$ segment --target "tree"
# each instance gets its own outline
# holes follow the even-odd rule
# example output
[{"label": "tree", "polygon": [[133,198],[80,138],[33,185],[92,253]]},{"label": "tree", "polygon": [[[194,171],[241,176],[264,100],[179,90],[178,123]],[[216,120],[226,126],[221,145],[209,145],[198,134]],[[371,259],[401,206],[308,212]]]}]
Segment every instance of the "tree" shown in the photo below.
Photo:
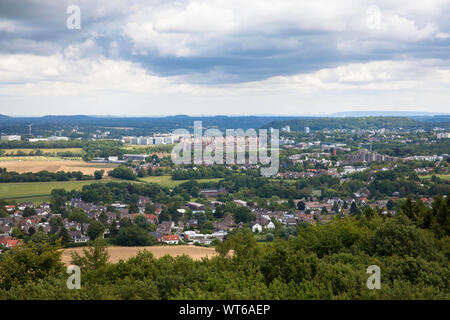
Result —
[{"label": "tree", "polygon": [[119,222],[120,228],[125,228],[132,225],[132,223],[131,219],[127,218],[121,218]]},{"label": "tree", "polygon": [[371,219],[375,217],[376,216],[376,212],[369,206],[366,206],[365,210],[364,208],[363,214],[366,218],[370,220]]},{"label": "tree", "polygon": [[107,220],[108,222],[108,218],[105,212],[103,211],[102,211],[99,216],[98,218],[98,222],[99,221],[106,227],[108,225]]},{"label": "tree", "polygon": [[436,251],[431,241],[403,215],[400,215],[387,220],[387,222],[380,226],[372,236],[368,240],[365,246],[366,251],[371,255],[384,256],[397,256],[404,257],[408,256],[415,257],[422,257],[425,259],[436,259]]},{"label": "tree", "polygon": [[111,238],[115,238],[118,234],[118,229],[116,220],[113,220],[110,225],[109,228],[109,237]]},{"label": "tree", "polygon": [[29,207],[27,206],[24,210],[22,216],[24,217],[28,217],[32,216],[36,214],[36,212],[35,208]]},{"label": "tree", "polygon": [[386,205],[386,207],[388,210],[392,210],[394,206],[394,202],[390,199],[389,199]]},{"label": "tree", "polygon": [[3,205],[1,206],[0,207],[0,218],[6,217],[10,216],[9,215],[5,207]]},{"label": "tree", "polygon": [[335,213],[339,213],[339,207],[337,202],[336,201],[333,203],[333,207],[332,208]]},{"label": "tree", "polygon": [[138,213],[139,211],[139,210],[138,206],[136,202],[132,202],[132,204],[131,202],[128,209],[129,213]]},{"label": "tree", "polygon": [[109,175],[120,179],[131,180],[135,180],[138,178],[137,177],[133,171],[133,170],[124,165],[120,165],[120,166],[109,172]]},{"label": "tree", "polygon": [[220,243],[216,249],[217,252],[223,257],[227,256],[230,251],[233,250],[236,258],[239,260],[258,256],[260,249],[250,229],[244,228],[246,229],[239,229],[230,233],[224,242]]},{"label": "tree", "polygon": [[65,206],[65,204],[67,200],[67,191],[64,189],[53,189],[51,192],[51,200],[50,204],[51,206],[52,212],[57,213],[63,213],[66,211]]},{"label": "tree", "polygon": [[350,210],[350,214],[353,215],[357,215],[361,213],[361,212],[357,205],[356,206],[356,202],[353,201],[351,204]]},{"label": "tree", "polygon": [[156,209],[156,207],[151,203],[146,203],[145,207],[145,211],[143,212],[148,213],[154,213]]},{"label": "tree", "polygon": [[290,196],[288,199],[288,206],[291,208],[295,208],[295,204],[292,197]]},{"label": "tree", "polygon": [[245,223],[253,221],[255,219],[255,215],[246,207],[241,207],[237,208],[234,214],[234,218],[236,223],[240,223],[241,222]]},{"label": "tree", "polygon": [[40,249],[31,241],[27,243],[20,245],[12,250],[8,251],[2,255],[2,259],[0,259],[0,289],[8,290],[12,287],[17,287],[36,280],[54,276],[62,273],[64,269],[64,265],[61,261],[61,257],[62,251],[59,250],[60,246],[58,241],[55,246],[45,243]]},{"label": "tree", "polygon": [[101,180],[103,176],[104,172],[104,170],[98,170],[94,171],[94,178],[97,180]]},{"label": "tree", "polygon": [[94,240],[100,237],[101,239],[103,236],[103,234],[105,230],[105,226],[100,222],[98,221],[94,221],[90,223],[89,226],[87,230],[87,234],[91,240]]},{"label": "tree", "polygon": [[38,231],[32,235],[30,239],[30,241],[34,242],[37,245],[42,244],[45,242],[49,242],[49,237],[47,233],[40,231]]},{"label": "tree", "polygon": [[56,234],[59,230],[59,228],[63,226],[63,221],[61,217],[57,216],[58,217],[52,217],[49,222],[50,226],[50,233],[52,234]]},{"label": "tree", "polygon": [[82,180],[83,178],[83,173],[80,171],[75,171],[77,172],[73,172],[73,176],[74,176],[76,180]]},{"label": "tree", "polygon": [[77,209],[73,209],[73,211],[69,214],[68,218],[70,221],[74,221],[80,223],[88,223],[90,220],[86,213],[83,210],[79,209],[75,208]]},{"label": "tree", "polygon": [[119,230],[118,237],[117,235],[116,242],[118,245],[129,246],[146,246],[151,244],[151,241],[148,232],[141,228],[136,225],[132,225],[124,228],[122,226]]},{"label": "tree", "polygon": [[302,211],[306,209],[304,208],[306,207],[304,202],[303,201],[299,201],[297,204],[297,209]]},{"label": "tree", "polygon": [[71,242],[71,238],[68,231],[65,227],[62,227],[58,233],[57,236],[61,239],[61,243],[62,245],[66,245]]},{"label": "tree", "polygon": [[97,270],[107,264],[109,256],[107,249],[106,241],[103,239],[97,238],[89,245],[88,249],[83,249],[83,256],[82,256],[76,252],[72,252],[72,259],[71,264],[76,265],[85,270]]},{"label": "tree", "polygon": [[149,225],[145,216],[141,215],[137,215],[134,220],[134,223],[139,227],[145,230],[147,230]]}]

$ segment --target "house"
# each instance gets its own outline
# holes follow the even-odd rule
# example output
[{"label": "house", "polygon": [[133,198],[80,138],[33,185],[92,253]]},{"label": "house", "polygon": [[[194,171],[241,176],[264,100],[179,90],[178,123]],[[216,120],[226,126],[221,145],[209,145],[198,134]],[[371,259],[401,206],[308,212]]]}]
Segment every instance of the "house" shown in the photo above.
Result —
[{"label": "house", "polygon": [[173,226],[174,228],[174,223],[171,221],[164,221],[160,224],[159,224],[156,231],[159,232],[164,235],[168,235],[171,234],[172,230]]},{"label": "house", "polygon": [[49,204],[45,202],[43,202],[40,207],[44,209],[50,209],[50,204]]},{"label": "house", "polygon": [[0,237],[6,237],[10,234],[11,228],[9,225],[6,225],[0,224]]},{"label": "house", "polygon": [[207,197],[215,197],[220,194],[223,193],[227,193],[227,190],[223,188],[219,188],[221,189],[204,189],[200,190],[200,194],[204,194]]},{"label": "house", "polygon": [[231,214],[227,214],[223,220],[224,221],[215,221],[213,224],[214,228],[217,230],[227,230],[231,229],[235,226],[235,222],[234,218]]},{"label": "house", "polygon": [[288,226],[296,226],[297,224],[297,220],[293,217],[288,217],[290,218],[286,218],[285,223]]},{"label": "house", "polygon": [[178,244],[180,239],[178,235],[163,235],[161,239],[161,242],[168,244]]},{"label": "house", "polygon": [[262,232],[262,230],[263,230],[261,225],[257,223],[253,225],[252,228],[252,232],[257,232],[255,231]]},{"label": "house", "polygon": [[156,215],[152,214],[140,214],[135,213],[131,214],[128,214],[126,217],[130,219],[131,221],[135,221],[134,220],[138,215],[146,217],[147,223],[154,224],[158,224],[158,218]]},{"label": "house", "polygon": [[238,206],[247,206],[247,202],[242,200],[234,200],[233,202]]},{"label": "house", "polygon": [[224,238],[227,234],[227,232],[223,231],[213,232],[215,233],[209,234],[204,234],[198,233],[194,231],[184,231],[183,235],[185,239],[193,242],[194,243],[199,243],[208,245],[212,243],[215,239],[223,240]]},{"label": "house", "polygon": [[264,227],[267,229],[275,229],[275,224],[271,221]]},{"label": "house", "polygon": [[188,202],[187,205],[189,207],[193,210],[204,210],[205,208],[206,207],[202,204],[193,202]]},{"label": "house", "polygon": [[149,235],[153,237],[158,241],[160,242],[162,238],[162,236],[161,232],[149,232]]},{"label": "house", "polygon": [[83,235],[81,231],[68,231],[69,235],[74,243],[83,243],[88,241],[89,239],[87,236]]},{"label": "house", "polygon": [[298,222],[303,222],[313,224],[315,223],[314,218],[315,217],[311,214],[307,214],[301,213],[297,215]]},{"label": "house", "polygon": [[0,246],[2,246],[11,249],[16,247],[21,244],[21,240],[17,240],[12,238],[13,237],[7,237],[5,238],[0,238]]},{"label": "house", "polygon": [[10,212],[14,211],[16,207],[14,206],[16,205],[5,205],[6,210],[9,212]]},{"label": "house", "polygon": [[192,228],[190,227],[194,228],[198,227],[198,220],[196,219],[190,219],[187,223],[187,228]]},{"label": "house", "polygon": [[22,211],[26,209],[27,207],[30,208],[34,208],[34,204],[31,202],[23,202],[18,205],[18,209]]}]

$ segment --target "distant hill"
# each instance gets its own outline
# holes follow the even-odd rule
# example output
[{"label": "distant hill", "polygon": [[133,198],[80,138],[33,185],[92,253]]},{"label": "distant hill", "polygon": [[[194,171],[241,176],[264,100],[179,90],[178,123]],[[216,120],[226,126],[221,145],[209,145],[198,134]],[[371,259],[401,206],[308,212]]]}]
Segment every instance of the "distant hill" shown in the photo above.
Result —
[{"label": "distant hill", "polygon": [[436,126],[447,128],[450,128],[450,118],[437,122],[431,121],[424,119],[419,120],[408,117],[368,116],[370,117],[331,117],[287,120],[281,121],[274,121],[262,126],[265,128],[273,127],[274,128],[280,128],[289,125],[292,131],[303,131],[305,127],[309,127],[312,130],[335,129],[379,129],[383,128],[390,129],[398,128],[409,129],[431,129]]},{"label": "distant hill", "polygon": [[441,115],[450,116],[450,114],[446,114],[433,112],[426,112],[404,111],[349,111],[347,112],[339,112],[331,114],[330,117],[369,117],[373,116],[394,117],[414,117],[425,116],[429,117]]}]

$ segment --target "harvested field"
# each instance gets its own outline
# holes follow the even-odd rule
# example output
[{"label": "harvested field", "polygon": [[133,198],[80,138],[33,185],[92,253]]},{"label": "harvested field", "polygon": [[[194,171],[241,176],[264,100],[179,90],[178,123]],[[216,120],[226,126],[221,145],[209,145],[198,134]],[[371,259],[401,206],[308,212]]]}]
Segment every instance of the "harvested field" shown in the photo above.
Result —
[{"label": "harvested field", "polygon": [[19,151],[26,152],[24,153],[29,153],[34,151],[39,150],[43,153],[50,153],[67,152],[80,153],[84,153],[83,149],[81,148],[19,148],[17,149],[3,149],[7,155],[15,154]]},{"label": "harvested field", "polygon": [[94,171],[101,169],[105,171],[105,175],[119,165],[115,164],[89,163],[83,161],[69,160],[40,160],[20,161],[16,160],[14,161],[0,161],[0,168],[7,168],[7,170],[11,172],[14,171],[19,173],[30,172],[37,172],[45,170],[51,172],[64,171],[69,172],[76,171],[80,171],[84,174],[93,175]]},{"label": "harvested field", "polygon": [[[217,255],[215,249],[213,248],[200,247],[187,245],[181,245],[179,246],[156,246],[134,247],[130,247],[112,246],[108,247],[108,252],[110,255],[109,262],[116,263],[120,260],[127,260],[136,255],[140,251],[146,250],[152,253],[157,259],[167,254],[174,257],[186,254],[195,260],[199,260],[204,257],[208,257],[209,258]],[[68,249],[64,249],[62,256],[62,262],[67,265],[69,265],[71,260],[71,252],[77,252],[82,255],[83,248],[70,248]]]}]

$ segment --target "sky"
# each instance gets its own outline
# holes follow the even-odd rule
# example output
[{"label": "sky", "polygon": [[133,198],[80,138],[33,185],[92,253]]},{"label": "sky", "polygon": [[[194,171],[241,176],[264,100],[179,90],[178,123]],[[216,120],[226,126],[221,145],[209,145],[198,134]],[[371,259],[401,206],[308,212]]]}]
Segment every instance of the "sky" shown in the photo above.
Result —
[{"label": "sky", "polygon": [[73,0],[0,0],[0,114],[33,116],[50,114],[129,115],[288,115],[292,116],[329,114],[336,112],[373,110],[388,111],[419,111],[450,113],[450,0],[405,1],[303,0]]}]

